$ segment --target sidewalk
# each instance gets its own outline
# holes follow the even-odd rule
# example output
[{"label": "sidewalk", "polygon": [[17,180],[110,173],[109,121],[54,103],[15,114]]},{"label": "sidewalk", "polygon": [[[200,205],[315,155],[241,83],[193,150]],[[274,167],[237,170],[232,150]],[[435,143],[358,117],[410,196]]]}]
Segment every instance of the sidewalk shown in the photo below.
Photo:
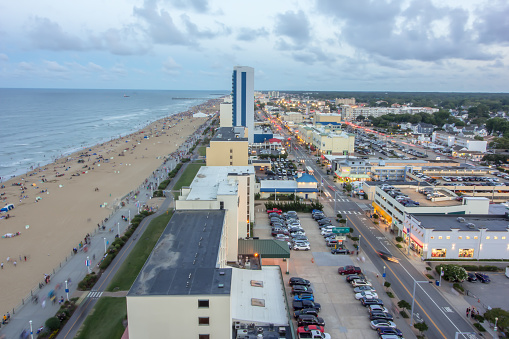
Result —
[{"label": "sidewalk", "polygon": [[[30,325],[28,321],[32,321],[32,327],[35,338],[36,329],[44,325],[47,319],[55,315],[60,306],[58,302],[52,303],[48,296],[53,290],[57,300],[62,297],[67,301],[67,295],[65,291],[65,280],[69,289],[68,298],[79,297],[84,293],[88,295],[89,291],[77,291],[77,284],[84,278],[88,271],[86,260],[90,260],[90,270],[96,270],[108,246],[113,242],[118,231],[122,234],[131,222],[122,220],[121,216],[133,217],[138,213],[138,209],[151,199],[153,188],[157,188],[158,183],[167,177],[167,173],[174,168],[182,156],[178,156],[161,165],[151,176],[142,182],[138,189],[132,192],[124,198],[129,198],[129,203],[125,200],[125,206],[116,210],[108,220],[104,222],[105,230],[97,229],[91,234],[89,243],[86,252],[82,249],[70,257],[62,267],[53,271],[51,275],[51,281],[34,294],[38,296],[38,303],[32,303],[30,298],[15,314],[11,314],[11,321],[0,329],[0,336],[4,335],[8,338],[19,338],[24,329],[30,334]],[[198,131],[191,137],[189,142],[184,142],[178,150],[184,155],[196,141],[202,139],[202,133]],[[111,296],[120,296],[118,291]],[[204,128],[209,127],[209,121]],[[72,248],[68,249],[72,252]]]}]

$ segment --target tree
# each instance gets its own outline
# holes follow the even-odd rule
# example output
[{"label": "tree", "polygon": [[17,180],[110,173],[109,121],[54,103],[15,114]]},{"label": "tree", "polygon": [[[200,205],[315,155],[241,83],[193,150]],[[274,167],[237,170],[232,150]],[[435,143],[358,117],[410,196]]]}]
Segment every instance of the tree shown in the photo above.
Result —
[{"label": "tree", "polygon": [[440,274],[441,272],[440,268],[444,269],[443,270],[443,276],[445,280],[452,282],[461,282],[467,279],[468,275],[466,271],[463,267],[456,265],[438,265],[436,268],[437,273]]},{"label": "tree", "polygon": [[384,282],[384,287],[386,287],[387,291],[391,285],[392,284],[387,281]]},{"label": "tree", "polygon": [[482,141],[485,139],[483,137],[479,136],[475,135],[477,136],[474,136],[474,140],[477,140]]},{"label": "tree", "polygon": [[500,328],[504,328],[505,329],[509,328],[509,312],[501,309],[502,308],[494,308],[485,312],[484,317],[488,320],[493,323],[495,322],[495,318],[498,318],[497,324]]},{"label": "tree", "polygon": [[345,185],[345,189],[349,192],[353,190],[351,189],[353,189],[351,184],[349,183],[348,183]]},{"label": "tree", "polygon": [[424,322],[419,322],[414,324],[414,326],[418,331],[419,329],[420,334],[428,330],[428,325],[423,321]]},{"label": "tree", "polygon": [[400,300],[397,304],[398,306],[399,307],[403,309],[410,310],[411,308],[410,302],[409,304],[408,302],[404,300]]}]

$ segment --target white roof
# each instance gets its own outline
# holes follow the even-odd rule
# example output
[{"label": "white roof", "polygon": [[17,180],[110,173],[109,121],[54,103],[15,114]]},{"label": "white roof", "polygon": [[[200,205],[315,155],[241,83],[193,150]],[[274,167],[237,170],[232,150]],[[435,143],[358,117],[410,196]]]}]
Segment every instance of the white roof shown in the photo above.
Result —
[{"label": "white roof", "polygon": [[298,185],[296,180],[261,180],[260,183],[261,183],[260,188],[263,189],[280,189],[284,188],[289,189],[297,189]]},{"label": "white roof", "polygon": [[254,176],[255,171],[253,166],[202,166],[198,172],[190,186],[191,190],[186,200],[214,200],[219,195],[237,194],[237,188],[238,184],[232,179],[227,176],[232,175],[253,174]]},{"label": "white roof", "polygon": [[[233,268],[232,274],[231,295],[231,313],[233,321],[237,321],[255,323],[258,325],[273,324],[276,326],[288,326],[289,322],[284,297],[285,293],[284,284],[282,280],[279,266],[263,266],[261,270],[250,270]],[[264,300],[265,306],[252,306],[252,298]],[[263,287],[255,287],[250,284],[252,280],[263,282]]]}]

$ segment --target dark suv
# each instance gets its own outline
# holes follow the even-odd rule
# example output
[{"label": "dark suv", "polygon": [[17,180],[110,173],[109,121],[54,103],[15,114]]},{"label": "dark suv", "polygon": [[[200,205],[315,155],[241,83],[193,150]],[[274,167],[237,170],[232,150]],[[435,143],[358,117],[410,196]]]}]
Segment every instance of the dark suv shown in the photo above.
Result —
[{"label": "dark suv", "polygon": [[325,326],[325,322],[324,322],[323,318],[314,316],[315,315],[299,315],[298,319],[297,320],[298,326],[303,326],[314,325]]}]

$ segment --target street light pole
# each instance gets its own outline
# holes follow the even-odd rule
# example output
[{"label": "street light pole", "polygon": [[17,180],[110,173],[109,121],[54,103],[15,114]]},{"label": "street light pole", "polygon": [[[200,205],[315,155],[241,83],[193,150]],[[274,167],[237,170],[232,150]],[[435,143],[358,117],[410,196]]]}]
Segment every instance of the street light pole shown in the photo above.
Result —
[{"label": "street light pole", "polygon": [[67,301],[69,301],[68,292],[68,280],[65,280],[65,285],[66,285],[65,289],[66,291],[66,295]]},{"label": "street light pole", "polygon": [[386,266],[383,266],[383,279],[385,283],[385,281],[386,271],[385,273]]},{"label": "street light pole", "polygon": [[412,296],[411,313],[411,319],[410,326],[413,326],[414,311],[415,295],[416,285],[419,283],[433,283],[429,281],[418,281],[414,280],[413,292]]},{"label": "street light pole", "polygon": [[443,267],[442,266],[440,267],[441,269],[439,280],[439,288],[441,285],[441,281],[443,273]]},{"label": "street light pole", "polygon": [[32,320],[29,321],[30,327],[30,333],[31,339],[33,339],[33,331],[32,324]]},{"label": "street light pole", "polygon": [[497,327],[498,317],[495,317],[495,322],[494,329],[495,333],[497,331]]},{"label": "street light pole", "polygon": [[120,222],[117,222],[117,226],[118,236],[120,237],[119,223]]},{"label": "street light pole", "polygon": [[361,239],[362,235],[359,234],[359,241],[358,248],[358,252],[360,252],[361,248]]},{"label": "street light pole", "polygon": [[107,241],[105,237],[103,238],[104,240],[105,254],[107,251]]}]

